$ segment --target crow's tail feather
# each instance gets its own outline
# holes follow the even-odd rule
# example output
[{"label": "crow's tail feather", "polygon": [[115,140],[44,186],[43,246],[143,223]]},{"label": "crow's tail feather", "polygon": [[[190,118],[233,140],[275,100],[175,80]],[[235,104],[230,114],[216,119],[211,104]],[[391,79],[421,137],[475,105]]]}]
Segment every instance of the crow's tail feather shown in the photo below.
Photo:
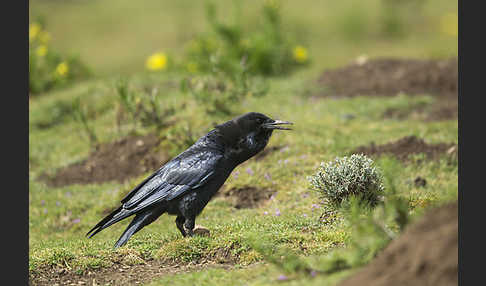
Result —
[{"label": "crow's tail feather", "polygon": [[136,215],[114,246],[115,249],[122,246],[127,242],[129,238],[145,226],[151,223],[164,213],[166,209],[163,205],[158,207],[150,208]]},{"label": "crow's tail feather", "polygon": [[90,238],[102,230],[115,223],[120,221],[125,218],[134,214],[134,212],[127,210],[123,209],[121,205],[120,207],[115,210],[98,223],[89,231],[86,235]]}]

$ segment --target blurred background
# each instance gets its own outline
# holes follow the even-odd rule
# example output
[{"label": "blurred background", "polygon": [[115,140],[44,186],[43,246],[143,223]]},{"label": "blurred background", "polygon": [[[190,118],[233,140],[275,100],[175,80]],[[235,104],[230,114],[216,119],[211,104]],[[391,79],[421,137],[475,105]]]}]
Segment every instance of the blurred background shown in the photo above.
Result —
[{"label": "blurred background", "polygon": [[[362,55],[371,57],[382,56],[425,58],[446,58],[457,55],[457,1],[445,0],[347,0],[341,1],[323,0],[319,1],[304,0],[300,1],[279,1],[282,30],[289,34],[298,43],[307,48],[313,64],[302,73],[311,73],[345,64]],[[107,76],[115,74],[131,74],[145,70],[145,60],[155,52],[162,51],[174,57],[182,56],[185,47],[195,36],[208,30],[210,26],[206,18],[205,5],[207,1],[176,1],[156,0],[134,1],[123,0],[111,1],[73,0],[67,1],[45,0],[29,0],[29,21],[41,21],[50,35],[50,46],[61,53],[78,55],[98,76]],[[244,31],[257,31],[262,25],[261,7],[264,1],[212,1],[218,9],[217,18],[222,23],[238,23]]]}]

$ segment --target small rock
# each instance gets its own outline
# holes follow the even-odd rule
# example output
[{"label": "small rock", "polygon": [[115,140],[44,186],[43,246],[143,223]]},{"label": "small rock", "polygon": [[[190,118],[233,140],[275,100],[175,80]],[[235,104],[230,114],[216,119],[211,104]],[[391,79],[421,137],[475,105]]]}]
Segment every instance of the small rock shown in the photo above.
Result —
[{"label": "small rock", "polygon": [[355,63],[360,66],[364,65],[368,60],[368,56],[366,55],[362,55],[358,56],[355,60]]},{"label": "small rock", "polygon": [[197,224],[193,230],[194,234],[201,236],[209,237],[210,235],[210,230],[202,226],[198,225]]},{"label": "small rock", "polygon": [[447,150],[447,154],[453,154],[455,151],[456,153],[457,147],[458,146],[453,146]]}]

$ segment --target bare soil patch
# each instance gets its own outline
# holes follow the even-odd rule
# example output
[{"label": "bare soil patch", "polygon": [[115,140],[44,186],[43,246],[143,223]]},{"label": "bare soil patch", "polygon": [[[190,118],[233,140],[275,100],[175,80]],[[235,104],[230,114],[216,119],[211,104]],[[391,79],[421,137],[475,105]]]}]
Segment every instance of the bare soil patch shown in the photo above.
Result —
[{"label": "bare soil patch", "polygon": [[385,118],[395,118],[402,119],[418,113],[425,120],[444,120],[457,118],[458,100],[458,62],[456,57],[446,60],[425,60],[411,59],[379,58],[355,63],[336,69],[324,71],[318,80],[318,84],[325,86],[326,91],[318,96],[346,97],[361,96],[394,96],[400,93],[404,93],[408,95],[422,95],[426,94],[437,96],[438,100],[429,108],[413,108],[402,110],[387,110],[384,115]]},{"label": "bare soil patch", "polygon": [[409,226],[398,238],[394,240],[369,264],[354,275],[342,281],[338,286],[371,285],[379,286],[384,285],[458,285],[458,206],[456,201],[431,211],[416,223]]},{"label": "bare soil patch", "polygon": [[47,285],[51,286],[56,285],[132,285],[137,284],[142,285],[162,276],[178,273],[183,273],[201,270],[207,268],[222,268],[227,269],[231,268],[234,264],[221,264],[215,262],[181,264],[169,263],[163,260],[153,260],[137,265],[126,265],[121,263],[117,263],[110,267],[97,270],[89,271],[87,273],[79,274],[74,273],[61,268],[53,267],[47,267],[34,274],[29,275],[29,285]]},{"label": "bare soil patch", "polygon": [[383,114],[384,119],[394,119],[403,120],[408,118],[421,120],[426,121],[435,121],[448,120],[458,118],[458,102],[457,98],[445,97],[431,104],[420,104],[414,105],[404,108],[388,108]]},{"label": "bare soil patch", "polygon": [[410,155],[423,153],[425,156],[424,160],[436,160],[443,154],[447,154],[451,156],[451,158],[457,157],[457,145],[453,143],[448,143],[428,144],[422,139],[418,138],[415,136],[407,136],[395,141],[381,145],[377,145],[373,142],[367,146],[360,146],[351,153],[360,153],[374,157],[377,157],[384,154],[391,155],[404,162],[410,162],[412,159]]},{"label": "bare soil patch", "polygon": [[403,92],[411,95],[416,94],[431,94],[439,96],[457,96],[458,86],[458,62],[456,57],[448,60],[427,60],[409,59],[379,58],[377,59],[369,60],[364,63],[355,63],[338,69],[325,71],[319,79],[319,83],[327,86],[332,96],[348,96],[368,95],[393,96]]},{"label": "bare soil patch", "polygon": [[109,143],[99,144],[91,154],[84,160],[65,167],[58,170],[54,176],[49,176],[45,173],[39,177],[50,186],[57,187],[74,184],[81,184],[100,183],[108,181],[117,181],[122,182],[129,178],[138,176],[149,171],[154,171],[170,159],[166,152],[157,149],[161,139],[153,134],[142,136],[131,136]]},{"label": "bare soil patch", "polygon": [[275,192],[269,189],[262,189],[251,186],[246,186],[241,188],[233,188],[221,191],[221,196],[230,201],[234,208],[238,209],[249,208],[257,208],[263,206],[271,197]]}]

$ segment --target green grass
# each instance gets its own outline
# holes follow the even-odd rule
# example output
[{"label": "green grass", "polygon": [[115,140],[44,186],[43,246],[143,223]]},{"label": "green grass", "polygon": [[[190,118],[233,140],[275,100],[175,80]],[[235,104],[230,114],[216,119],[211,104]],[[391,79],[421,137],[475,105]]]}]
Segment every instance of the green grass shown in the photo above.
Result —
[{"label": "green grass", "polygon": [[326,279],[322,279],[320,276],[297,279],[294,277],[286,276],[286,280],[279,280],[282,274],[276,269],[270,265],[258,264],[248,267],[236,268],[230,271],[224,269],[212,268],[185,274],[169,275],[154,281],[147,285],[203,285],[249,285],[249,280],[252,285],[270,285],[276,283],[280,285],[333,285],[337,281],[349,273],[349,271],[344,271],[341,273],[326,277]]},{"label": "green grass", "polygon": [[[254,234],[267,236],[272,243],[290,248],[303,255],[324,254],[346,241],[346,234],[343,230],[325,227],[318,223],[319,210],[312,211],[312,204],[318,203],[318,196],[310,191],[306,177],[314,173],[319,163],[345,155],[358,146],[374,141],[379,144],[413,134],[425,139],[428,143],[457,142],[457,121],[430,122],[382,120],[379,115],[387,108],[401,105],[406,101],[424,100],[416,97],[358,98],[337,100],[327,99],[312,102],[299,95],[302,80],[294,79],[290,81],[278,80],[272,81],[272,91],[267,97],[250,99],[243,103],[242,111],[260,111],[295,123],[295,131],[274,133],[269,145],[287,145],[286,151],[272,153],[263,161],[251,160],[236,169],[241,173],[237,178],[230,177],[227,182],[228,187],[254,186],[277,191],[275,199],[261,209],[234,210],[223,198],[216,198],[208,205],[198,219],[198,223],[211,228],[212,238],[182,238],[175,227],[173,217],[163,216],[131,239],[125,248],[147,258],[162,258],[185,262],[195,261],[202,257],[214,254],[217,249],[235,245],[234,254],[241,264],[250,264],[263,259],[245,240],[246,236]],[[102,212],[117,205],[122,196],[145,177],[133,178],[124,184],[113,182],[99,185],[73,186],[50,188],[35,179],[43,171],[53,172],[58,168],[83,159],[90,152],[89,141],[80,134],[81,126],[73,120],[68,119],[48,129],[32,128],[30,134],[30,226],[30,269],[34,271],[43,265],[62,264],[64,260],[72,267],[83,270],[110,265],[121,250],[112,251],[111,247],[128,223],[128,219],[105,230],[89,241],[83,235],[104,216]],[[453,199],[457,194],[457,165],[450,166],[444,161],[403,165],[396,175],[397,188],[417,206]],[[31,101],[31,124],[35,123],[34,119],[49,117],[49,106],[54,99],[61,100],[76,96],[90,85],[97,86],[93,81]],[[115,115],[112,109],[103,110],[103,100],[93,101],[103,113],[94,116],[91,122],[103,143],[125,135],[115,132],[113,124]],[[211,121],[197,105],[177,113],[182,122],[191,122],[193,130],[201,133],[211,128]],[[418,189],[410,182],[418,175],[428,179],[426,189]],[[357,117],[349,121],[344,120],[342,114],[354,113]],[[178,91],[167,94],[167,100],[180,96]],[[115,95],[107,91],[102,96],[114,99]],[[252,168],[254,175],[248,175],[245,168]],[[264,179],[265,172],[271,176],[271,181]],[[282,216],[273,216],[278,208]],[[69,222],[78,218],[76,225]],[[309,193],[309,197],[303,198],[304,193]],[[151,130],[139,129],[143,133]],[[68,221],[62,221],[68,215]],[[267,210],[269,215],[262,215]]]},{"label": "green grass", "polygon": [[[239,176],[228,178],[227,187],[251,186],[271,189],[277,192],[274,198],[261,208],[236,210],[222,197],[216,198],[208,204],[196,222],[211,229],[211,238],[183,238],[175,227],[174,218],[164,215],[131,238],[127,245],[117,250],[111,249],[130,220],[123,221],[101,232],[92,239],[87,239],[84,234],[104,216],[105,211],[117,206],[122,196],[147,176],[149,172],[125,183],[109,182],[101,184],[49,187],[37,179],[44,172],[51,174],[59,168],[83,160],[92,150],[82,125],[72,117],[72,103],[78,96],[87,107],[89,123],[100,142],[110,142],[133,132],[132,123],[126,122],[119,131],[115,125],[117,98],[113,85],[120,75],[128,75],[135,86],[158,86],[161,92],[160,103],[187,104],[173,116],[179,126],[190,125],[193,132],[199,136],[210,130],[217,118],[205,115],[203,107],[179,90],[179,81],[186,75],[175,73],[150,74],[143,71],[145,58],[160,48],[176,55],[191,37],[207,28],[201,3],[192,1],[145,1],[143,6],[132,1],[113,1],[109,4],[93,1],[72,2],[30,1],[30,16],[45,15],[54,46],[63,52],[78,52],[99,77],[31,98],[29,111],[29,272],[41,271],[52,264],[79,273],[110,266],[121,258],[125,264],[134,265],[149,259],[165,259],[169,262],[188,263],[209,257],[216,261],[225,259],[219,253],[228,249],[236,264],[231,270],[209,268],[194,272],[175,274],[154,280],[150,285],[164,285],[170,282],[175,285],[222,285],[233,284],[270,285],[277,281],[288,285],[331,285],[355,270],[347,270],[312,276],[284,270],[268,261],[251,240],[256,236],[278,249],[288,250],[316,269],[324,267],[323,259],[334,252],[347,249],[351,233],[348,227],[319,224],[321,210],[311,207],[319,202],[318,195],[310,190],[307,176],[314,174],[320,162],[347,155],[356,147],[374,142],[379,145],[411,134],[423,138],[427,143],[458,142],[458,120],[427,122],[415,120],[385,120],[381,115],[389,108],[405,108],[415,104],[430,103],[437,99],[431,96],[363,97],[337,99],[327,98],[317,100],[307,97],[308,92],[323,69],[345,65],[360,55],[431,58],[457,55],[457,39],[440,33],[437,24],[443,12],[457,11],[457,2],[430,0],[425,5],[423,22],[410,26],[410,32],[406,37],[392,40],[381,37],[378,32],[378,1],[369,1],[357,11],[350,10],[350,1],[288,1],[283,3],[283,19],[289,32],[295,32],[309,48],[312,65],[285,78],[269,78],[270,90],[266,96],[246,98],[238,107],[240,112],[256,111],[294,122],[294,130],[290,132],[275,132],[268,146],[283,145],[289,148],[272,153],[261,161],[251,160],[238,167]],[[449,164],[445,157],[438,161],[406,164],[395,162],[398,168],[392,172],[398,194],[410,202],[412,213],[420,214],[425,208],[457,199],[458,163]],[[247,22],[247,29],[257,28],[256,5],[249,4],[243,15]],[[171,129],[158,130],[152,127],[137,127],[136,133],[158,132],[162,136]],[[426,188],[416,188],[412,182],[418,175],[427,179]],[[364,26],[355,32],[356,24],[345,16],[363,13],[356,21]],[[376,159],[377,166],[388,167],[387,159]],[[290,279],[279,281],[278,277],[284,274]],[[346,114],[353,114],[355,119],[346,119]],[[253,175],[246,173],[248,167],[254,171]],[[230,7],[221,1],[221,7]],[[267,172],[271,180],[265,178]]]}]

